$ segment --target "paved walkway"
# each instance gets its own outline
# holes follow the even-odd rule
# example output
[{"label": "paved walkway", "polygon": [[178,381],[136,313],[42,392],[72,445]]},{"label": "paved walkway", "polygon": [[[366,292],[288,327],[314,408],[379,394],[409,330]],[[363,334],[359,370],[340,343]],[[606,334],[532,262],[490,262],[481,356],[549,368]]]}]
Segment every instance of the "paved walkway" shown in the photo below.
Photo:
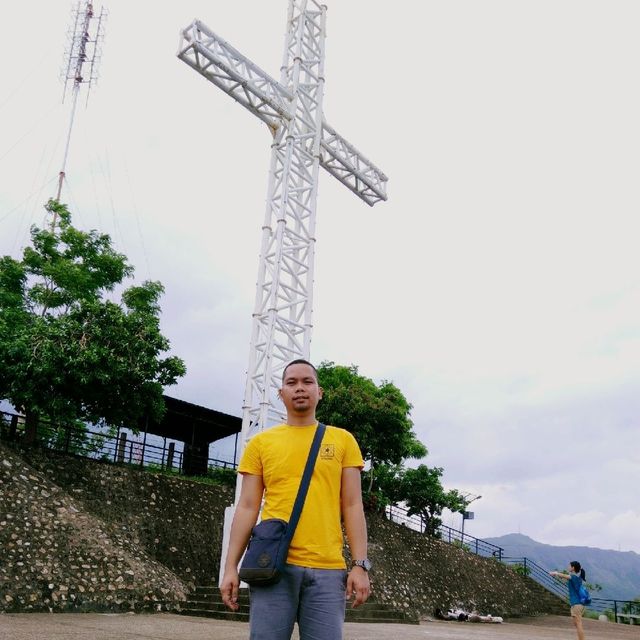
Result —
[{"label": "paved walkway", "polygon": [[[238,640],[248,640],[248,624],[166,614],[145,615],[127,614],[0,614],[0,640]],[[392,640],[400,637],[404,640],[527,640],[574,640],[576,636],[569,617],[549,616],[547,617],[512,620],[501,624],[479,624],[441,621],[425,622],[418,626],[412,625],[370,624],[349,623],[345,625],[344,640]],[[640,627],[585,620],[586,640],[640,640]]]}]

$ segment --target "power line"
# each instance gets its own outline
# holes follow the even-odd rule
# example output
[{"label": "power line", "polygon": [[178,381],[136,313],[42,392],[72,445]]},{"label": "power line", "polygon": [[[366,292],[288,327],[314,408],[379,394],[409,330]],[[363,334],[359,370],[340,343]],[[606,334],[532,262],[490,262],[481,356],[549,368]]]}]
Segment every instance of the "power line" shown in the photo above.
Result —
[{"label": "power line", "polygon": [[25,133],[0,157],[0,161],[4,159],[13,149],[37,128],[42,121],[49,117],[51,113],[59,107],[59,103],[57,103],[47,112],[34,124],[32,128]]},{"label": "power line", "polygon": [[126,158],[123,158],[123,164],[128,184],[134,212],[138,233],[140,240],[144,258],[147,271],[147,277],[151,280],[151,272],[148,257],[140,223],[140,218],[136,201],[127,165]]},{"label": "power line", "polygon": [[50,56],[51,52],[51,48],[45,52],[40,59],[33,68],[32,70],[22,76],[22,80],[18,84],[7,96],[4,101],[0,103],[0,111],[6,106],[34,74],[41,69],[42,63],[46,58]]},{"label": "power line", "polygon": [[43,188],[47,186],[52,182],[57,179],[57,175],[56,177],[51,178],[36,189],[30,194],[21,202],[3,215],[0,219],[0,223],[5,220],[18,209],[21,207],[37,193],[42,191]]}]

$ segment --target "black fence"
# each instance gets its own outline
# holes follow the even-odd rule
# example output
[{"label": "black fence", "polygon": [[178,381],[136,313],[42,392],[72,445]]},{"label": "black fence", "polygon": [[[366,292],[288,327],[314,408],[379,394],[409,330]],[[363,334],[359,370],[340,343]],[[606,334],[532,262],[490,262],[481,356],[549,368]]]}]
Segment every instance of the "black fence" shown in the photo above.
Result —
[{"label": "black fence", "polygon": [[634,624],[640,625],[640,602],[636,601],[615,600],[596,598],[592,597],[592,601],[587,609],[603,615],[606,615],[608,619],[619,623]]},{"label": "black fence", "polygon": [[549,571],[545,569],[526,557],[520,558],[504,556],[501,560],[508,565],[521,575],[529,577],[536,581],[548,590],[562,599],[567,600],[567,587],[565,583],[549,575]]},{"label": "black fence", "polygon": [[[479,539],[442,524],[438,527],[437,534],[441,540],[460,547],[475,554],[487,557],[494,557],[498,559],[502,559],[503,553],[503,549],[486,541]],[[415,515],[409,515],[408,510],[398,506],[388,506],[386,509],[386,515],[392,521],[406,526],[421,533],[425,533],[426,528],[424,523],[420,517]]]},{"label": "black fence", "polygon": [[39,446],[56,452],[78,456],[106,462],[133,465],[166,471],[172,471],[186,475],[204,475],[217,469],[235,469],[237,465],[232,461],[210,458],[207,451],[175,441],[168,441],[152,434],[142,433],[136,434],[128,429],[116,429],[91,425],[77,424],[62,426],[53,424],[42,420],[32,426],[27,426],[25,417],[14,413],[0,412],[0,439],[18,444]]}]

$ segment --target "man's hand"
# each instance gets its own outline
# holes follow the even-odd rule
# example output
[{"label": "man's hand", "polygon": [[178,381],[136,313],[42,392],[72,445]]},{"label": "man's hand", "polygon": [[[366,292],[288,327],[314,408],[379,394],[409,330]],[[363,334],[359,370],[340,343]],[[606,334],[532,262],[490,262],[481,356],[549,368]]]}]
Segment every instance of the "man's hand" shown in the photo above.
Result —
[{"label": "man's hand", "polygon": [[239,584],[240,582],[237,570],[226,570],[220,587],[220,591],[222,600],[226,607],[233,611],[237,611],[239,607],[238,600]]},{"label": "man's hand", "polygon": [[229,538],[229,545],[224,566],[224,575],[220,587],[220,591],[224,605],[233,611],[237,611],[239,607],[238,602],[238,594],[240,581],[237,568],[248,543],[252,529],[256,522],[264,489],[262,476],[243,474],[241,493],[236,507]]},{"label": "man's hand", "polygon": [[354,597],[352,608],[356,608],[362,604],[368,599],[370,592],[370,582],[368,572],[362,568],[356,566],[350,571],[347,579],[346,592],[346,598],[349,600],[353,593]]}]

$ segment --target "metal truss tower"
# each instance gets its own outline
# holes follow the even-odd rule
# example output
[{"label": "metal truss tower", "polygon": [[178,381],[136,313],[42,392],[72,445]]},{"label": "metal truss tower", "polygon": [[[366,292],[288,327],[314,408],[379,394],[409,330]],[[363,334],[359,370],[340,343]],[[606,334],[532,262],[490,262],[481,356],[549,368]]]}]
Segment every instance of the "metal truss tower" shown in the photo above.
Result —
[{"label": "metal truss tower", "polygon": [[[66,167],[77,102],[81,86],[87,85],[87,103],[91,86],[97,82],[98,76],[98,67],[101,55],[101,46],[104,39],[104,25],[107,15],[105,9],[101,8],[100,13],[95,15],[92,1],[85,0],[84,5],[79,1],[72,11],[72,23],[68,31],[68,43],[65,51],[64,62],[61,72],[61,78],[64,83],[63,102],[64,102],[69,84],[72,83],[72,105],[62,165],[59,175],[56,200],[60,200],[63,182],[65,178]],[[54,230],[57,221],[54,213],[52,224]]]},{"label": "metal truss tower", "polygon": [[283,419],[276,393],[281,385],[282,372],[288,362],[298,357],[309,358],[312,326],[312,302],[318,169],[322,167],[369,205],[386,199],[386,176],[324,121],[323,108],[326,7],[315,0],[289,0],[285,47],[279,83],[197,19],[182,32],[177,56],[266,123],[273,135],[267,202],[263,229],[242,423],[241,451],[251,436]]}]

